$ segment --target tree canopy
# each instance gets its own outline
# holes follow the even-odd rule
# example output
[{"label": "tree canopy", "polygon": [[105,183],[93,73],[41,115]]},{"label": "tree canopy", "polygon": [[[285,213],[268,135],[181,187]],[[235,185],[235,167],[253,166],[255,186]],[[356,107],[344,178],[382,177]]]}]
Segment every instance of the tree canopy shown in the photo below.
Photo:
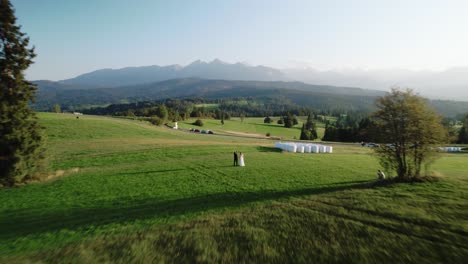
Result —
[{"label": "tree canopy", "polygon": [[441,123],[441,119],[427,104],[426,100],[416,94],[411,90],[402,91],[396,89],[392,89],[391,93],[376,100],[376,105],[378,110],[372,115],[383,138],[389,144],[384,144],[376,149],[381,165],[388,170],[395,171],[398,177],[405,178],[420,177],[423,166],[429,166],[435,156],[436,149],[434,145],[445,141],[446,133]]}]

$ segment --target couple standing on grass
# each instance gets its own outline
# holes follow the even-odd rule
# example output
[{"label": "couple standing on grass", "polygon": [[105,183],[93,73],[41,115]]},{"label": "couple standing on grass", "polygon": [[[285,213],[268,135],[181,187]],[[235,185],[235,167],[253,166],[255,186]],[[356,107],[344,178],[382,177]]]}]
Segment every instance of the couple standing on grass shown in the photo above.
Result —
[{"label": "couple standing on grass", "polygon": [[238,153],[237,151],[235,152],[234,153],[234,166],[241,166],[241,167],[245,166],[244,158],[244,154],[241,152]]}]

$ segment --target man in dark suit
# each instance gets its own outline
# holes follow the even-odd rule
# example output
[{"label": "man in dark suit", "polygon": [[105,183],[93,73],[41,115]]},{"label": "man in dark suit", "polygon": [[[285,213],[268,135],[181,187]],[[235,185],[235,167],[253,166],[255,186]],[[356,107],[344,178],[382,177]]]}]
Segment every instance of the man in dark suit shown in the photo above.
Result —
[{"label": "man in dark suit", "polygon": [[234,166],[238,166],[238,156],[237,152],[234,152]]}]

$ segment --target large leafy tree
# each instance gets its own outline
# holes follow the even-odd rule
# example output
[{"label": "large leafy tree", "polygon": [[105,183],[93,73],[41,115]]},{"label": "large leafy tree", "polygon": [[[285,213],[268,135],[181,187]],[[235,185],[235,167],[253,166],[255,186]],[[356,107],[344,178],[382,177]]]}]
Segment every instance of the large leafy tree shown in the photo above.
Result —
[{"label": "large leafy tree", "polygon": [[446,136],[446,132],[441,123],[441,119],[427,104],[425,99],[415,94],[410,90],[403,91],[395,89],[392,89],[391,93],[378,99],[376,103],[378,110],[373,114],[378,128],[383,138],[387,143],[376,149],[381,165],[387,169],[395,171],[398,177],[403,178],[409,178],[421,176],[421,172],[424,166],[429,166],[435,156],[435,150],[434,145],[444,141]]},{"label": "large leafy tree", "polygon": [[37,172],[38,166],[42,159],[42,141],[41,128],[38,123],[35,114],[29,107],[29,103],[33,101],[35,96],[36,87],[25,79],[24,75],[24,71],[33,63],[32,59],[35,57],[34,48],[29,48],[29,38],[24,35],[20,30],[20,26],[16,25],[16,20],[12,6],[9,0],[0,0],[0,184],[10,186]]}]

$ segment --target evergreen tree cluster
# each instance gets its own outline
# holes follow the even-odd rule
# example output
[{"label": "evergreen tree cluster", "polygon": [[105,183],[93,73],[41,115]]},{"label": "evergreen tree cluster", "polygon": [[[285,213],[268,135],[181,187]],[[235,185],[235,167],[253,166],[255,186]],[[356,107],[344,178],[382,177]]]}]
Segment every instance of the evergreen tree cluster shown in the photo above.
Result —
[{"label": "evergreen tree cluster", "polygon": [[459,131],[458,135],[458,139],[457,143],[462,144],[468,144],[468,113],[466,113],[463,120],[462,126]]},{"label": "evergreen tree cluster", "polygon": [[304,123],[301,129],[300,140],[314,140],[318,138],[316,128],[315,122],[312,119],[311,113],[310,115],[309,113],[306,123]]},{"label": "evergreen tree cluster", "polygon": [[328,121],[326,122],[325,131],[322,140],[326,141],[345,142],[383,142],[385,138],[382,138],[381,134],[373,121],[366,114],[362,113],[355,113],[351,114],[345,114],[347,115],[340,114],[337,118],[336,122],[332,123]]},{"label": "evergreen tree cluster", "polygon": [[283,123],[285,128],[290,128],[298,124],[298,121],[296,115],[292,115],[289,111],[286,115],[287,116],[282,117]]}]

